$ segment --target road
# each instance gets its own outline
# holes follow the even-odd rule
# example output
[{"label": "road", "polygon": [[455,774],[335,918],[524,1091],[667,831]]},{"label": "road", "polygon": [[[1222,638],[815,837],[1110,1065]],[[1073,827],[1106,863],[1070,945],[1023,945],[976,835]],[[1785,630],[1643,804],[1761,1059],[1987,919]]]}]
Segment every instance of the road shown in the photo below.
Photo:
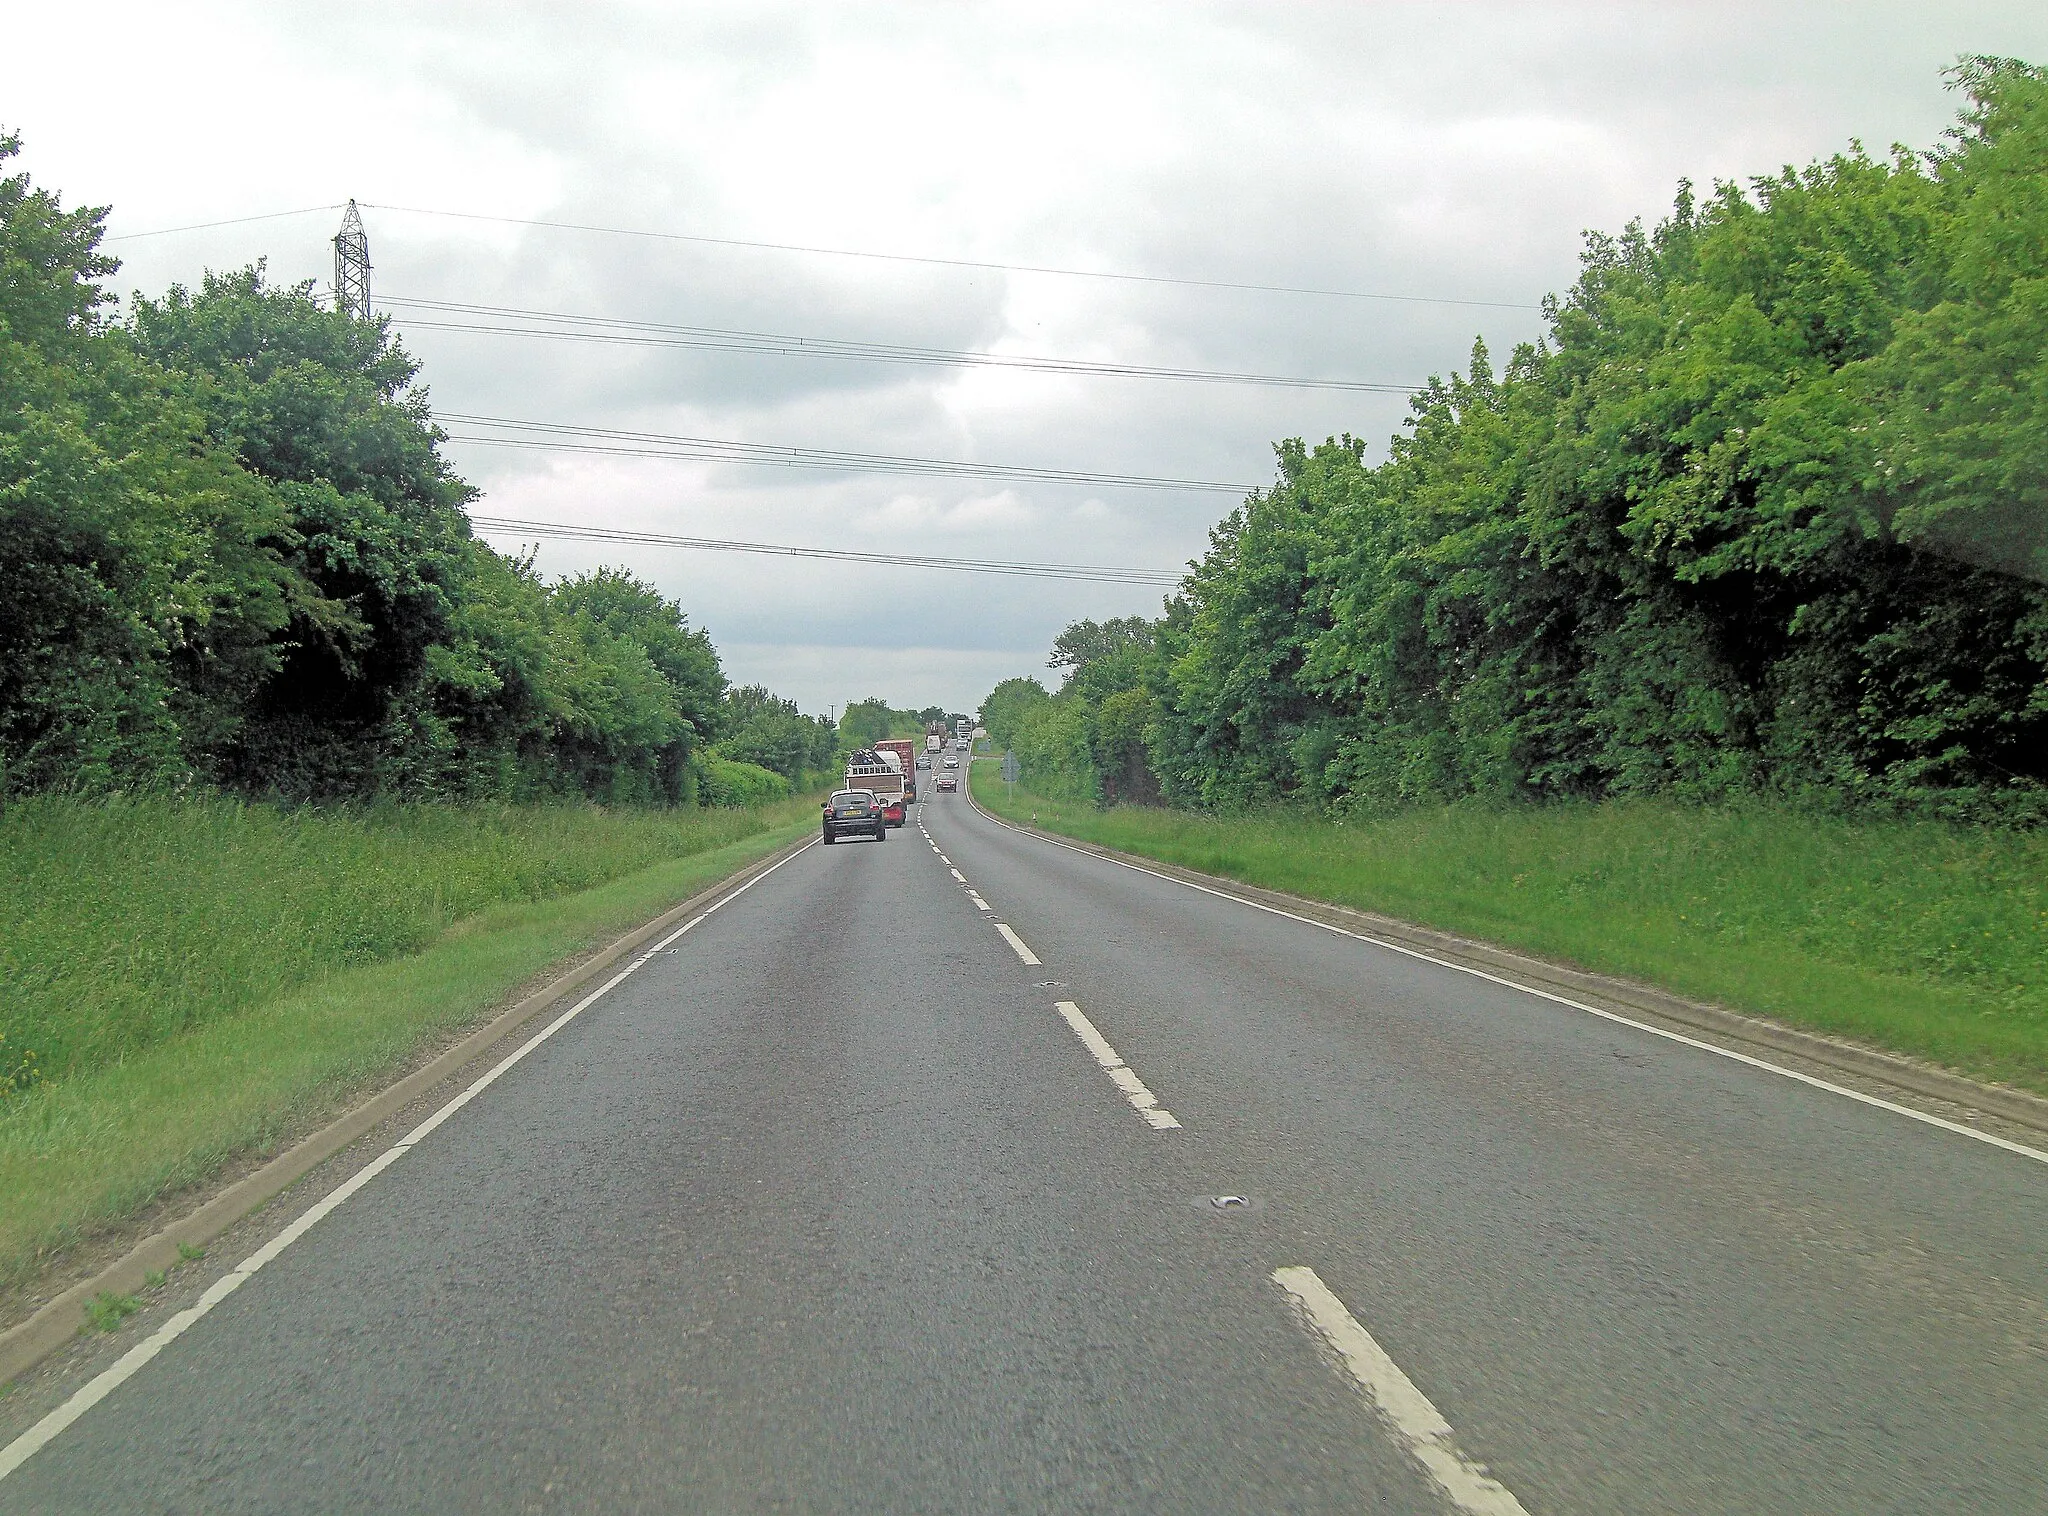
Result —
[{"label": "road", "polygon": [[889,840],[808,848],[656,954],[434,1129],[0,1482],[0,1510],[65,1512],[518,1511],[1802,1512],[2048,1512],[2048,1165],[1452,971],[1005,830],[947,794]]}]

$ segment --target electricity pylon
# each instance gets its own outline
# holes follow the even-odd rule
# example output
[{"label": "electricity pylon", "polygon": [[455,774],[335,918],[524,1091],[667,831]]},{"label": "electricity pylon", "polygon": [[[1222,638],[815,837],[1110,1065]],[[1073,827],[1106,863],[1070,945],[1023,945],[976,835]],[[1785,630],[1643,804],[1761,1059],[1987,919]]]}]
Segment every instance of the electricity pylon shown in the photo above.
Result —
[{"label": "electricity pylon", "polygon": [[337,309],[364,321],[371,320],[370,264],[366,234],[355,201],[350,199],[338,235],[334,238],[335,260],[334,284]]}]

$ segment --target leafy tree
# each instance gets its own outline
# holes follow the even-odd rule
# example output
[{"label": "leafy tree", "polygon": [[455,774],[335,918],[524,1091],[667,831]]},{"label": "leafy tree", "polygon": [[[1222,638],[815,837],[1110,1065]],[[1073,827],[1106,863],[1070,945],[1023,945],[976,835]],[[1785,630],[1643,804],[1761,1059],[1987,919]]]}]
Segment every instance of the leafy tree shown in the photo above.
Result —
[{"label": "leafy tree", "polygon": [[720,757],[769,769],[800,785],[835,768],[839,744],[838,731],[829,720],[803,716],[794,701],[776,697],[761,685],[735,688],[726,692],[716,751]]},{"label": "leafy tree", "polygon": [[[18,174],[0,179],[0,583],[0,788],[182,784],[204,752],[238,733],[247,700],[276,667],[273,637],[293,607],[316,599],[296,583],[276,549],[287,514],[274,494],[207,439],[202,416],[179,377],[148,361],[100,312],[107,299],[98,282],[118,266],[98,251],[105,209],[64,210],[59,199]],[[0,136],[0,164],[19,153],[18,136]]]},{"label": "leafy tree", "polygon": [[982,702],[981,719],[996,748],[1005,749],[1013,746],[1024,717],[1033,709],[1051,698],[1041,683],[1033,678],[1014,678],[1000,682]]}]

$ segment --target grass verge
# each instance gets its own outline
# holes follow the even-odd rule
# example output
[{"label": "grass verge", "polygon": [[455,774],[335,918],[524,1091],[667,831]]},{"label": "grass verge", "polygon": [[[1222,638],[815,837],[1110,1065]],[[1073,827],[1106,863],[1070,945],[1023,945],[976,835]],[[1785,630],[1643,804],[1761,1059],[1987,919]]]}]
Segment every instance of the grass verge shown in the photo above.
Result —
[{"label": "grass verge", "polygon": [[[552,966],[611,938],[810,830],[816,802],[801,800],[752,812],[702,815],[695,831],[671,831],[665,846],[689,850],[619,872],[600,883],[538,898],[504,900],[435,927],[422,943],[391,934],[382,961],[351,964],[344,953],[294,969],[295,982],[281,992],[193,1022],[115,1059],[50,1079],[0,1101],[0,1284],[14,1285],[35,1274],[59,1250],[127,1219],[166,1196],[202,1183],[232,1160],[314,1127],[381,1084],[425,1047],[483,1019],[513,992]],[[104,963],[72,977],[125,996],[117,969]],[[500,818],[523,836],[574,825],[555,818]],[[194,976],[207,981],[217,972],[202,956],[216,924],[195,932]],[[154,950],[144,956],[150,974],[177,979],[163,967],[180,954]],[[460,824],[441,818],[463,842],[454,852],[470,858],[475,840]],[[418,893],[392,901],[392,912],[420,914]],[[239,919],[271,926],[273,914],[252,905]],[[615,818],[599,815],[593,828],[616,841]]]},{"label": "grass verge", "polygon": [[2048,835],[1827,817],[1760,803],[1703,809],[1650,801],[1496,809],[1433,807],[1382,819],[1333,822],[1286,813],[1221,818],[1143,807],[1098,808],[1007,788],[977,764],[973,797],[992,813],[1101,845],[1260,886],[1387,915],[1641,981],[1818,1032],[1855,1039],[2048,1095]]}]

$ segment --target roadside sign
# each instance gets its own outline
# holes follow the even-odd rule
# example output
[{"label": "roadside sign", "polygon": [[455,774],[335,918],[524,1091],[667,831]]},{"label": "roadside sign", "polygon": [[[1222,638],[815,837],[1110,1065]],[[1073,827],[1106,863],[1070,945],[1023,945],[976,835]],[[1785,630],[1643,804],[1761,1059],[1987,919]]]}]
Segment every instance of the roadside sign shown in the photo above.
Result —
[{"label": "roadside sign", "polygon": [[1006,750],[1001,762],[1001,776],[1008,784],[1013,784],[1019,779],[1021,771],[1013,752]]}]

